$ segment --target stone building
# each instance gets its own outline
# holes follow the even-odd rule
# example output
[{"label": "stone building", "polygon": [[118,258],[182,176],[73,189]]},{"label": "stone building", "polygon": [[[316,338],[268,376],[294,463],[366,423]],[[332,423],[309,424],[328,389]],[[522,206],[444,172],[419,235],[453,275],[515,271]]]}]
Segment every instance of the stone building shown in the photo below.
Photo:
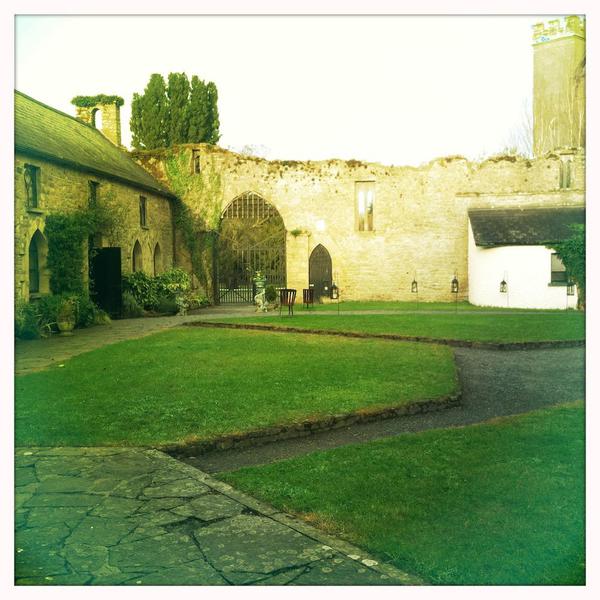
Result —
[{"label": "stone building", "polygon": [[[584,21],[576,16],[534,28],[534,159],[502,154],[477,163],[458,156],[439,158],[419,167],[401,167],[354,161],[273,161],[237,154],[215,146],[188,144],[166,149],[126,153],[120,149],[119,102],[97,105],[89,99],[78,110],[78,121],[17,93],[17,167],[15,184],[17,208],[17,291],[23,298],[31,294],[31,282],[37,279],[29,259],[38,251],[39,292],[48,291],[44,271],[44,211],[69,210],[87,203],[91,182],[98,182],[101,195],[113,194],[117,206],[127,207],[121,221],[126,232],[98,242],[99,247],[121,247],[123,273],[138,267],[152,274],[160,248],[160,266],[180,265],[195,275],[194,281],[215,302],[249,302],[252,298],[252,276],[259,269],[273,285],[301,290],[312,285],[317,295],[327,299],[334,282],[345,300],[413,300],[415,285],[421,301],[467,300],[473,280],[469,272],[469,211],[584,206],[585,164],[583,128],[584,69],[583,65]],[[564,96],[571,86],[576,107],[548,100]],[[553,266],[548,253],[547,263],[538,264],[550,284]],[[103,112],[102,133],[92,127],[99,110]],[[31,200],[29,177],[36,181],[38,200]],[[147,221],[145,227],[140,220],[142,196],[146,207]],[[458,280],[458,294],[451,292],[451,280]]]},{"label": "stone building", "polygon": [[[48,245],[45,233],[46,221],[49,214],[68,213],[87,208],[91,203],[107,203],[118,220],[111,231],[101,232],[90,241],[97,257],[102,257],[104,248],[118,249],[117,256],[118,281],[121,274],[140,269],[150,273],[160,271],[173,264],[173,225],[171,204],[175,195],[133,161],[128,155],[94,127],[37,101],[17,91],[15,97],[15,269],[16,298],[35,299],[38,295],[50,292],[50,274],[46,265]],[[82,266],[83,278],[88,279],[88,260]],[[106,273],[98,274],[104,281]]]}]

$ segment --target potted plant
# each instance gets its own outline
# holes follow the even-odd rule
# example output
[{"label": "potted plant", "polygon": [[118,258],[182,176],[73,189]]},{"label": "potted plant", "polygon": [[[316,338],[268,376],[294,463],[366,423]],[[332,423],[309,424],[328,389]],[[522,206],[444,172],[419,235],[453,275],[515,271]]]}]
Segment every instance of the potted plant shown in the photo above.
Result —
[{"label": "potted plant", "polygon": [[61,335],[72,335],[72,331],[75,326],[76,318],[75,303],[73,298],[65,298],[59,306],[57,317],[57,325]]}]

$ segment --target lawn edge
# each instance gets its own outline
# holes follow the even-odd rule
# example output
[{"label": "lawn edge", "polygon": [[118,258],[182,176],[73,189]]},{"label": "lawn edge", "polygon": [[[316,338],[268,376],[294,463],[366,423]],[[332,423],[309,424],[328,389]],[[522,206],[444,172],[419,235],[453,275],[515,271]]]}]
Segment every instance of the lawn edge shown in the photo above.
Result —
[{"label": "lawn edge", "polygon": [[[390,563],[382,562],[379,558],[373,560],[374,556],[363,549],[343,539],[325,532],[307,523],[295,515],[285,513],[271,505],[248,494],[209,474],[183,462],[177,461],[179,470],[184,471],[194,478],[215,491],[236,501],[253,511],[263,516],[286,526],[321,543],[359,563],[365,568],[374,571],[391,579],[388,585],[424,585],[425,581],[419,577],[401,570]],[[149,450],[149,454],[172,460],[178,460],[159,449]]]},{"label": "lawn edge", "polygon": [[462,393],[457,373],[455,373],[455,389],[453,393],[432,399],[419,399],[397,406],[390,406],[375,408],[362,408],[346,413],[305,419],[298,423],[289,423],[220,436],[211,439],[158,445],[153,447],[174,457],[192,457],[206,452],[228,450],[234,448],[249,448],[289,439],[304,437],[317,433],[333,430],[358,424],[438,411],[447,409],[460,405]]},{"label": "lawn edge", "polygon": [[194,321],[181,325],[187,327],[201,327],[231,329],[240,329],[266,331],[281,333],[295,333],[369,339],[380,339],[398,341],[445,345],[456,347],[474,348],[496,350],[519,350],[580,347],[585,345],[585,340],[556,340],[517,342],[491,342],[462,340],[447,338],[433,338],[422,336],[406,336],[394,334],[371,333],[322,329],[304,328],[291,326],[265,325],[253,323],[233,323],[218,321]]}]

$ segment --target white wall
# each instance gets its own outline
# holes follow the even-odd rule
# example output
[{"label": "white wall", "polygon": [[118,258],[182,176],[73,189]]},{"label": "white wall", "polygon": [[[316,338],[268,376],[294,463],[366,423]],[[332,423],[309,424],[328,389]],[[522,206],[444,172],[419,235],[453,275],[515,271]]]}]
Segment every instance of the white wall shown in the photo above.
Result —
[{"label": "white wall", "polygon": [[[476,246],[470,222],[469,221],[468,245],[469,301],[474,305],[501,307],[558,309],[575,308],[577,301],[577,289],[574,296],[566,296],[566,286],[549,286],[551,275],[551,250],[543,246],[508,246],[485,248]],[[500,282],[504,277],[508,285],[508,293],[500,293]]]}]

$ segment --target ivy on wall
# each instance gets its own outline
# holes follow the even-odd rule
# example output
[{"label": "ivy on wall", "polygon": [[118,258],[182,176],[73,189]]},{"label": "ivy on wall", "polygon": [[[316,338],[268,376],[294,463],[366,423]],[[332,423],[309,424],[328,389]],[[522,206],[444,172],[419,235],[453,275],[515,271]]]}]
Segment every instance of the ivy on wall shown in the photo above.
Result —
[{"label": "ivy on wall", "polygon": [[210,156],[209,163],[204,165],[201,173],[191,173],[192,157],[191,150],[187,149],[177,153],[172,152],[166,157],[165,170],[171,188],[179,199],[174,203],[175,212],[174,217],[177,230],[181,232],[186,249],[189,253],[193,273],[207,291],[211,281],[213,247],[216,242],[220,223],[221,208],[223,189],[221,176],[214,164],[214,159]]},{"label": "ivy on wall", "polygon": [[111,95],[100,94],[93,96],[76,96],[70,102],[77,107],[88,108],[94,107],[101,104],[115,104],[120,107],[124,105],[124,100],[121,96]]}]

